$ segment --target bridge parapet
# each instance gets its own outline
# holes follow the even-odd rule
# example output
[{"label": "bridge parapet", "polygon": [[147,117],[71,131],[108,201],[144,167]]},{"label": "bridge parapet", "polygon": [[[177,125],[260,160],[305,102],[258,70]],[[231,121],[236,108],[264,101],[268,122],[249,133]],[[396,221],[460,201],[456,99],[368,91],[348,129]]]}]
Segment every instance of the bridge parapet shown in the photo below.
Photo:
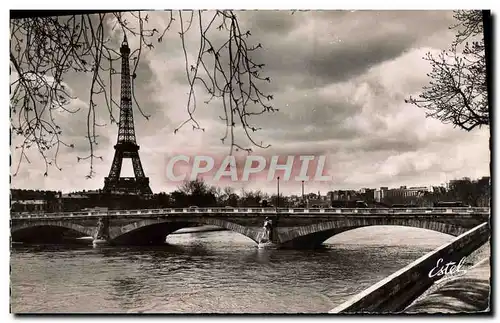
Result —
[{"label": "bridge parapet", "polygon": [[444,215],[489,214],[491,209],[486,207],[464,208],[378,208],[361,208],[357,209],[349,208],[254,208],[217,208],[176,208],[154,209],[120,210],[98,211],[62,212],[58,213],[11,213],[11,219],[18,219],[48,218],[69,217],[94,217],[117,216],[142,216],[149,215],[153,216],[178,215],[199,215],[216,214],[219,216],[226,216],[237,215],[239,216],[260,214],[265,215],[302,215],[306,216],[310,214],[315,215],[320,214],[325,216],[348,215],[362,215],[367,216],[374,215]]}]

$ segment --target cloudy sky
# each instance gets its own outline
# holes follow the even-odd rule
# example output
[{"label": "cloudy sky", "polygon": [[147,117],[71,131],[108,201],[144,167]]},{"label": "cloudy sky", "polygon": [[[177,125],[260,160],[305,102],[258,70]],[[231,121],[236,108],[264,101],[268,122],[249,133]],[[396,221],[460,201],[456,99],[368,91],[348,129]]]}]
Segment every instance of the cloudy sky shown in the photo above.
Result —
[{"label": "cloudy sky", "polygon": [[[266,64],[262,73],[271,78],[271,84],[262,83],[261,88],[274,97],[272,104],[280,111],[251,119],[261,130],[255,133],[254,140],[272,145],[266,149],[254,149],[253,154],[265,156],[326,155],[328,173],[333,179],[328,182],[307,182],[305,191],[324,192],[335,189],[358,189],[363,187],[437,185],[459,177],[468,176],[474,178],[489,175],[488,128],[468,133],[425,117],[425,112],[403,101],[410,95],[416,95],[429,80],[426,76],[431,67],[421,58],[428,52],[437,52],[448,47],[454,36],[447,28],[454,22],[450,11],[316,11],[306,12],[246,11],[237,13],[242,29],[252,31],[248,41],[253,44],[261,43],[263,48],[251,56],[256,62]],[[209,155],[222,160],[229,152],[229,145],[221,142],[226,127],[219,117],[223,112],[219,101],[206,105],[201,103],[206,96],[201,88],[197,90],[199,106],[194,117],[206,131],[193,131],[190,123],[174,135],[174,130],[186,117],[187,92],[184,57],[181,46],[177,19],[161,43],[155,43],[155,49],[143,53],[137,75],[136,94],[142,109],[152,117],[148,121],[134,109],[136,130],[142,164],[154,192],[174,190],[180,183],[169,181],[166,175],[167,160],[174,155]],[[88,147],[85,143],[89,80],[87,75],[68,75],[65,80],[77,97],[70,105],[82,108],[77,115],[58,114],[67,142],[74,143],[75,149],[63,149],[57,161],[63,170],[50,169],[47,177],[43,176],[45,166],[34,150],[29,153],[31,164],[22,164],[18,175],[12,178],[12,187],[69,191],[102,188],[111,165],[117,134],[116,124],[100,128],[97,154],[104,158],[96,161],[94,179],[85,179],[90,166],[86,161],[77,163],[77,158],[88,154]],[[277,183],[258,178],[250,182],[233,184],[235,188],[259,189],[273,193]],[[191,65],[198,50],[199,35],[194,27],[187,36],[187,51]],[[162,30],[171,15],[164,12],[150,12],[149,26]],[[300,193],[300,182],[291,181],[280,186],[284,193]],[[119,43],[123,36],[119,31],[112,31],[109,21],[107,34]],[[106,108],[100,107],[98,120],[110,124]],[[122,176],[133,175],[131,164],[126,159]],[[217,42],[227,34],[214,32],[211,37]],[[236,131],[241,143],[245,144],[241,131]],[[16,151],[12,151],[14,166],[18,157]],[[133,37],[130,41],[132,49],[138,44]],[[211,18],[212,13],[204,13],[204,20]]]}]

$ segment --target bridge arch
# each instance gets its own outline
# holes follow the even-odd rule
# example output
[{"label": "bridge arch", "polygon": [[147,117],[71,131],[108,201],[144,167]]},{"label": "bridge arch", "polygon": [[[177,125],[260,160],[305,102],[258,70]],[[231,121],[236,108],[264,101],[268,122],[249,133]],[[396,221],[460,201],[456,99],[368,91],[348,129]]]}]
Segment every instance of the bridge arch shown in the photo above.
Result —
[{"label": "bridge arch", "polygon": [[94,229],[66,221],[48,221],[38,222],[34,224],[32,223],[24,223],[15,225],[11,227],[11,240],[17,242],[25,242],[29,241],[38,242],[57,242],[64,238],[64,234],[67,232],[71,232],[77,236],[94,236]]},{"label": "bridge arch", "polygon": [[363,227],[385,225],[411,227],[425,229],[434,231],[454,236],[457,236],[469,230],[463,227],[448,223],[427,219],[409,218],[411,219],[397,218],[389,218],[385,219],[375,218],[353,218],[351,219],[343,219],[328,221],[306,226],[287,228],[278,228],[278,236],[281,246],[285,247],[300,248],[311,248],[319,246],[328,239],[340,233]]},{"label": "bridge arch", "polygon": [[114,244],[159,244],[164,243],[167,236],[172,233],[178,230],[195,224],[204,225],[213,225],[244,235],[257,243],[260,229],[250,227],[246,227],[232,222],[216,218],[204,217],[199,218],[187,219],[186,218],[178,219],[173,218],[145,219],[127,224],[120,227],[110,228],[109,234],[110,242]]}]

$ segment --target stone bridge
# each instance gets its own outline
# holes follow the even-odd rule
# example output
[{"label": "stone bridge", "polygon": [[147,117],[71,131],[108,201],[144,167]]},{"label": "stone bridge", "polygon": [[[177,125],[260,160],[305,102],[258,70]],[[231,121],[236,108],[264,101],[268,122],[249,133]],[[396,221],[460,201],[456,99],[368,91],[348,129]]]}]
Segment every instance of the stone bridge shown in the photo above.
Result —
[{"label": "stone bridge", "polygon": [[295,209],[255,208],[190,208],[186,209],[160,209],[99,211],[43,214],[11,214],[11,233],[12,241],[21,242],[59,242],[69,235],[73,237],[84,236],[96,236],[99,224],[105,240],[114,245],[143,245],[164,243],[167,235],[179,229],[195,225],[215,225],[241,234],[257,242],[264,222],[267,217],[273,220],[272,240],[278,247],[303,248],[315,248],[329,238],[339,233],[362,227],[378,225],[389,225],[422,228],[457,236],[478,225],[488,221],[490,214],[490,208],[419,208],[397,209]]}]

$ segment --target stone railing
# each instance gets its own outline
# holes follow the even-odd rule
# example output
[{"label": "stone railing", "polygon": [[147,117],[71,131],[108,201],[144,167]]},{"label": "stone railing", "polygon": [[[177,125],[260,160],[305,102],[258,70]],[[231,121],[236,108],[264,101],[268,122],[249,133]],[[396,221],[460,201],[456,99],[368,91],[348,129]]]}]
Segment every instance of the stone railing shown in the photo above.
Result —
[{"label": "stone railing", "polygon": [[142,216],[147,215],[156,216],[160,215],[205,214],[229,215],[262,214],[264,215],[269,214],[296,214],[306,216],[308,215],[313,216],[322,215],[326,216],[345,215],[382,215],[386,214],[409,215],[443,215],[447,214],[451,215],[464,214],[489,214],[490,208],[461,208],[457,207],[453,208],[312,208],[308,209],[304,208],[257,208],[253,207],[249,208],[224,208],[216,207],[214,208],[177,208],[155,209],[119,210],[106,210],[52,213],[11,213],[11,219],[17,219],[67,217],[87,217],[118,216]]}]

